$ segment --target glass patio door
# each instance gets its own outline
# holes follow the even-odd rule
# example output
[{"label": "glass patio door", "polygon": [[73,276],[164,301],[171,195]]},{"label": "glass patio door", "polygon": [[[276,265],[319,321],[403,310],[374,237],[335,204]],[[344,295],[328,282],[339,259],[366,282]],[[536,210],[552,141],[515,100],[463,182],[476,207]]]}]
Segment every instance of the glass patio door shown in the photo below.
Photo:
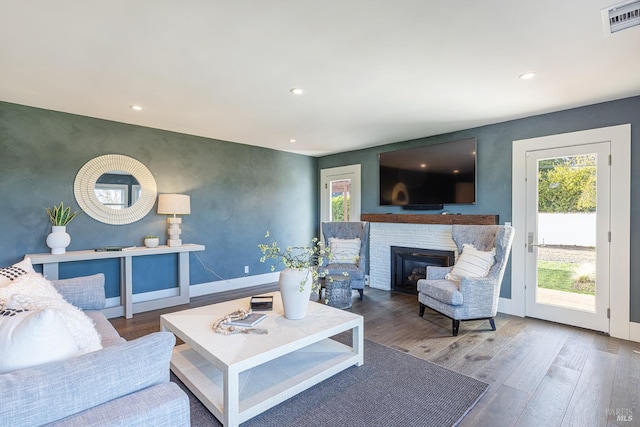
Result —
[{"label": "glass patio door", "polygon": [[608,142],[597,143],[527,152],[526,237],[526,312],[527,316],[608,332],[609,285],[610,157],[610,147]]}]

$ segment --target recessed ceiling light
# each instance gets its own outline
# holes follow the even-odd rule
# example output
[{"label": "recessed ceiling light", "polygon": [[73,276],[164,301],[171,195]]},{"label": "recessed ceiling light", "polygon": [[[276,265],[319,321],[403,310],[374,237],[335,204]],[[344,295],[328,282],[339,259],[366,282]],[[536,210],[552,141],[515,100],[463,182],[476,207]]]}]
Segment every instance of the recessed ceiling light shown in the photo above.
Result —
[{"label": "recessed ceiling light", "polygon": [[295,143],[296,141],[296,139],[293,139],[293,138],[288,141],[291,143]]},{"label": "recessed ceiling light", "polygon": [[290,92],[295,95],[302,95],[304,92],[305,91],[301,88],[294,88],[290,89]]},{"label": "recessed ceiling light", "polygon": [[130,105],[130,108],[133,110],[137,111],[141,111],[143,108],[139,105]]},{"label": "recessed ceiling light", "polygon": [[536,75],[536,73],[534,72],[528,72],[521,74],[519,77],[520,79],[525,80],[531,79],[535,77]]},{"label": "recessed ceiling light", "polygon": [[424,164],[420,164],[421,169],[422,168],[426,168],[427,166],[427,165],[423,163]]}]

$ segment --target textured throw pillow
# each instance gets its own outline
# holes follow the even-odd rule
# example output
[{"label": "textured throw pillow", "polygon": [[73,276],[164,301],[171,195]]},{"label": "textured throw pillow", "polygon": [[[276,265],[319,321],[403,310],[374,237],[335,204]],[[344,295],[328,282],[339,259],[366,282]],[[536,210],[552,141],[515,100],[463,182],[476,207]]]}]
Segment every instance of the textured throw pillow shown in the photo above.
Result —
[{"label": "textured throw pillow", "polygon": [[106,303],[104,286],[105,282],[105,276],[101,273],[89,276],[83,276],[66,279],[56,280],[51,281],[55,289],[62,295],[65,300],[75,306],[84,310],[100,310],[104,308]]},{"label": "textured throw pillow", "polygon": [[350,239],[329,238],[330,259],[330,263],[357,264],[361,246],[361,242],[360,238]]},{"label": "textured throw pillow", "polygon": [[495,248],[487,252],[477,250],[473,245],[468,244],[464,244],[462,252],[452,270],[445,278],[448,280],[459,281],[461,277],[485,277],[495,262]]},{"label": "textured throw pillow", "polygon": [[20,276],[29,273],[34,273],[30,258],[23,259],[24,260],[9,267],[0,268],[0,287],[6,286],[12,283],[16,279]]},{"label": "textured throw pillow", "polygon": [[6,309],[0,311],[0,373],[8,372],[68,358],[78,354],[78,348],[74,339],[61,316],[55,310],[47,309],[36,311],[30,311]]},{"label": "textured throw pillow", "polygon": [[81,354],[102,349],[100,337],[94,326],[93,321],[83,312],[66,301],[55,289],[50,282],[37,273],[29,273],[19,277],[10,285],[0,288],[0,307],[7,309],[24,309],[34,311],[39,311],[45,309],[51,309],[60,315],[74,339]]},{"label": "textured throw pillow", "polygon": [[[3,302],[5,303],[17,294],[50,298],[55,299],[61,298],[60,294],[55,289],[48,280],[44,279],[40,274],[34,272],[24,274],[15,279],[12,283],[0,288],[0,306]],[[13,307],[17,309],[21,307]]]}]

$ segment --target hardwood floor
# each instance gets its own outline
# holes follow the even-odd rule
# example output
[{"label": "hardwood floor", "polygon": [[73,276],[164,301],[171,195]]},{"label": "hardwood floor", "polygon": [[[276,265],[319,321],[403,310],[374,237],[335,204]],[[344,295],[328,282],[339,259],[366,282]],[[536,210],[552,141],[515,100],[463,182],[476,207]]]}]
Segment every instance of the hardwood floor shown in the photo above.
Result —
[{"label": "hardwood floor", "polygon": [[[462,422],[460,426],[640,426],[640,344],[608,337],[600,333],[539,320],[499,314],[496,318],[496,332],[490,330],[488,321],[461,322],[459,337],[451,337],[451,320],[427,309],[422,319],[418,315],[418,304],[415,296],[366,288],[364,302],[354,294],[352,312],[364,315],[365,338],[433,362],[490,384],[488,391]],[[110,319],[122,336],[138,328],[159,329],[159,314],[256,294],[278,289],[275,285],[193,299],[190,305],[134,315],[132,319]]]}]

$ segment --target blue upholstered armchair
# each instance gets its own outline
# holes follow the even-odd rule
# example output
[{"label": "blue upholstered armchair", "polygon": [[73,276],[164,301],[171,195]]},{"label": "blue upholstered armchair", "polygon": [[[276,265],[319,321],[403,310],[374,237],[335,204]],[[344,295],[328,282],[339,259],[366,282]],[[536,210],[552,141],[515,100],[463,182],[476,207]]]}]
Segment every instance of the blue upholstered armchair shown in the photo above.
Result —
[{"label": "blue upholstered armchair", "polygon": [[365,279],[366,260],[368,247],[369,231],[369,223],[365,222],[322,222],[322,231],[325,247],[330,248],[330,238],[349,240],[359,238],[360,242],[359,255],[351,262],[345,262],[341,257],[339,252],[333,254],[333,259],[325,259],[322,267],[328,271],[327,275],[341,275],[345,273],[349,275],[351,282],[351,288],[359,291],[361,301],[363,298],[363,294]]},{"label": "blue upholstered armchair", "polygon": [[458,336],[460,320],[472,320],[489,319],[492,330],[495,330],[494,317],[497,311],[500,290],[514,235],[514,229],[508,226],[490,225],[452,225],[452,237],[457,246],[458,254],[462,253],[465,244],[474,246],[477,251],[487,252],[495,249],[495,263],[490,267],[485,277],[446,276],[459,265],[458,271],[464,273],[460,256],[454,267],[427,267],[427,278],[419,280],[417,285],[420,308],[419,314],[422,318],[426,306],[452,319],[453,323],[453,335]]}]

